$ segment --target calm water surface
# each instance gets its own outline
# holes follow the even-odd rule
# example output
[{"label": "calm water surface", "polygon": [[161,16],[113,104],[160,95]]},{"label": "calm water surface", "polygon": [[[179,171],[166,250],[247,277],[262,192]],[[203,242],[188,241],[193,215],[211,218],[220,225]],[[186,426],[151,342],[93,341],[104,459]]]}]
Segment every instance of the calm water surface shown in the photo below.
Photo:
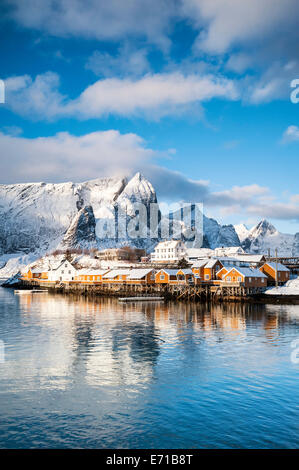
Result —
[{"label": "calm water surface", "polygon": [[17,448],[49,447],[128,448],[282,448],[299,447],[299,404],[298,381],[299,365],[291,362],[291,342],[299,337],[299,306],[255,305],[228,304],[215,306],[207,304],[164,303],[120,304],[116,299],[103,299],[94,301],[62,295],[30,294],[14,295],[13,291],[0,288],[0,339],[5,343],[5,362],[0,364],[0,447]]}]

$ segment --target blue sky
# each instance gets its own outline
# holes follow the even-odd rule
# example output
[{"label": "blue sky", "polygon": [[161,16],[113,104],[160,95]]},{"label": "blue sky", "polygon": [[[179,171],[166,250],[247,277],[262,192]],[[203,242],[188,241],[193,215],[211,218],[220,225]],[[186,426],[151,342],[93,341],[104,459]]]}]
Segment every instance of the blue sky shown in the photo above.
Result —
[{"label": "blue sky", "polygon": [[0,183],[41,181],[58,182],[73,180],[78,181],[100,177],[130,175],[139,170],[150,179],[157,191],[159,200],[203,202],[206,213],[225,223],[246,222],[249,226],[263,218],[271,220],[280,230],[293,233],[299,231],[298,153],[299,149],[299,104],[290,102],[291,81],[299,77],[298,41],[299,37],[299,6],[297,0],[214,0],[132,0],[128,2],[93,0],[41,0],[1,0],[1,64],[0,77],[5,83],[6,100],[0,107]]}]

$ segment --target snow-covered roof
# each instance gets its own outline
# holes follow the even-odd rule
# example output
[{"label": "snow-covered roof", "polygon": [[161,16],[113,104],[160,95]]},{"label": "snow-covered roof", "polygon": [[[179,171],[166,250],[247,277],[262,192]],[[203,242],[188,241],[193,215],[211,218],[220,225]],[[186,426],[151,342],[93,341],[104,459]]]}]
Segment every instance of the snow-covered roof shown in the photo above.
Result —
[{"label": "snow-covered roof", "polygon": [[93,275],[98,276],[106,274],[109,270],[105,269],[81,269],[77,271],[78,276],[79,275]]},{"label": "snow-covered roof", "polygon": [[156,245],[155,250],[163,248],[174,248],[179,244],[184,245],[182,241],[180,240],[168,240],[160,242]]},{"label": "snow-covered roof", "polygon": [[271,267],[275,272],[276,270],[277,269],[279,271],[283,271],[288,272],[290,271],[287,267],[280,263],[277,263],[277,268],[276,267],[276,263],[274,262],[266,262],[268,263],[264,263]]},{"label": "snow-covered roof", "polygon": [[154,270],[152,269],[132,269],[129,274],[128,279],[141,279],[143,278],[151,272]]},{"label": "snow-covered roof", "polygon": [[205,260],[200,260],[195,262],[194,264],[193,262],[192,268],[201,268],[205,266],[209,261],[209,259],[203,259]]},{"label": "snow-covered roof", "polygon": [[216,256],[219,255],[224,255],[224,257],[227,253],[229,255],[236,254],[241,254],[246,252],[239,246],[232,246],[230,247],[221,247],[215,248],[214,252]]},{"label": "snow-covered roof", "polygon": [[178,269],[162,269],[158,272],[164,271],[163,272],[167,273],[167,274],[172,276],[176,276],[178,271],[180,270]]},{"label": "snow-covered roof", "polygon": [[103,276],[104,279],[111,279],[116,277],[120,275],[129,275],[132,270],[126,269],[121,269],[117,270],[113,270],[109,272],[104,275]]},{"label": "snow-covered roof", "polygon": [[64,259],[64,260],[59,262],[59,264],[53,266],[53,264],[50,269],[51,270],[58,270],[63,264],[67,263],[69,265],[74,269],[76,269],[68,260]]},{"label": "snow-covered roof", "polygon": [[208,257],[208,256],[212,256],[214,252],[212,249],[206,248],[187,248],[186,250],[188,258],[193,258],[204,259]]},{"label": "snow-covered roof", "polygon": [[235,259],[241,261],[257,263],[263,261],[264,257],[264,255],[262,254],[244,254],[240,255],[236,254],[235,256],[234,254]]},{"label": "snow-covered roof", "polygon": [[210,260],[209,260],[207,264],[203,267],[208,268],[212,268],[216,265],[219,260],[217,259],[212,259]]},{"label": "snow-covered roof", "polygon": [[267,278],[267,276],[258,269],[253,269],[245,267],[244,267],[235,266],[231,268],[226,275],[229,275],[231,271],[235,269],[235,270],[241,274],[246,277],[256,277]]}]

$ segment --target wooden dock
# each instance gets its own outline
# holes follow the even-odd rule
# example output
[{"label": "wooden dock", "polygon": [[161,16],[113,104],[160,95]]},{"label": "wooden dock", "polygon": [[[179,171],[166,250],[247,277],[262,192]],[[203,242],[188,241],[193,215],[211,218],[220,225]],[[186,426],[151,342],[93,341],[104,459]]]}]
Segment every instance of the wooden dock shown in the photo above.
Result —
[{"label": "wooden dock", "polygon": [[265,288],[247,288],[240,283],[223,283],[220,285],[216,285],[205,283],[198,285],[193,285],[181,284],[177,285],[161,284],[140,284],[124,283],[120,284],[112,283],[94,283],[94,284],[78,282],[73,282],[55,283],[44,281],[42,282],[36,281],[21,281],[21,288],[36,288],[47,289],[51,292],[75,294],[90,296],[99,296],[124,298],[129,300],[150,298],[152,301],[156,298],[168,300],[207,301],[205,300],[222,301],[230,300],[241,301],[252,300],[256,297],[262,296]]}]

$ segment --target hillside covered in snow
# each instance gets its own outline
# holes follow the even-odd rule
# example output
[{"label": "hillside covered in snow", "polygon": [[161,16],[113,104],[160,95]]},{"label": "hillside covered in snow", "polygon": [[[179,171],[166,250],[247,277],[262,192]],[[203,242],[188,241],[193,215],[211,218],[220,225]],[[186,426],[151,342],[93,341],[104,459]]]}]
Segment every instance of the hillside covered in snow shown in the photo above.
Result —
[{"label": "hillside covered in snow", "polygon": [[[16,273],[18,268],[40,257],[57,249],[81,248],[86,249],[94,248],[101,249],[126,245],[131,245],[151,251],[159,239],[145,237],[136,239],[120,236],[114,232],[110,238],[108,229],[103,237],[103,227],[114,227],[116,212],[119,217],[124,217],[127,225],[135,214],[134,203],[143,203],[148,215],[150,210],[150,204],[157,202],[156,192],[151,183],[139,173],[131,178],[111,178],[97,179],[81,183],[74,183],[70,182],[57,184],[45,183],[36,183],[5,185],[0,185],[0,278]],[[203,241],[203,246],[213,249],[218,246],[232,246],[241,244],[233,226],[221,226],[217,221],[204,216],[203,227],[204,232]],[[163,221],[160,213],[159,225]]]},{"label": "hillside covered in snow", "polygon": [[[147,236],[133,239],[126,234],[122,235],[112,230],[117,217],[128,225],[136,213],[134,203],[141,203],[145,206],[148,217],[152,203],[157,203],[156,193],[151,183],[138,172],[133,178],[109,178],[97,179],[81,183],[70,182],[57,184],[45,183],[36,183],[5,185],[0,185],[0,278],[8,277],[36,259],[57,249],[64,250],[76,248],[87,249],[102,249],[127,245],[145,249],[150,253],[161,236],[161,232],[157,232],[156,238]],[[288,255],[299,255],[299,232],[295,235],[282,234],[265,219],[250,230],[244,225],[221,225],[216,220],[203,216],[203,225],[195,234],[203,228],[202,247],[212,249],[219,247],[242,247],[245,251],[255,253],[267,253],[270,247],[272,255],[277,247],[279,256]],[[169,224],[170,218],[159,213],[157,225],[161,229],[165,223]],[[183,234],[186,228],[183,222],[179,222],[183,228]],[[173,219],[178,218],[179,214],[173,214]]]},{"label": "hillside covered in snow", "polygon": [[249,230],[244,224],[235,225],[234,227],[239,237],[243,249],[247,252],[268,254],[269,249],[271,256],[275,256],[275,248],[278,252],[278,256],[299,256],[299,232],[294,235],[290,234],[284,234],[280,232],[268,221],[264,219]]}]

